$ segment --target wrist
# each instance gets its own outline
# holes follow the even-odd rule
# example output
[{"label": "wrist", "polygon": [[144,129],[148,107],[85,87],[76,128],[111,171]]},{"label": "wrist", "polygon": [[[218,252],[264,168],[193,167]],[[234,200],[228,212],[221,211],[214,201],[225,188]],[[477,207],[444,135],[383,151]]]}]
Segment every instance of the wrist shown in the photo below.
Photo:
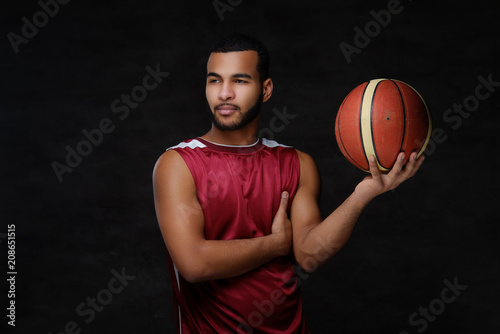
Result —
[{"label": "wrist", "polygon": [[271,254],[272,258],[285,255],[287,254],[287,247],[282,237],[275,233],[274,233],[267,236],[269,254]]},{"label": "wrist", "polygon": [[362,209],[368,205],[373,199],[376,196],[371,196],[365,192],[360,191],[357,187],[351,195],[350,198],[356,206],[358,206]]}]

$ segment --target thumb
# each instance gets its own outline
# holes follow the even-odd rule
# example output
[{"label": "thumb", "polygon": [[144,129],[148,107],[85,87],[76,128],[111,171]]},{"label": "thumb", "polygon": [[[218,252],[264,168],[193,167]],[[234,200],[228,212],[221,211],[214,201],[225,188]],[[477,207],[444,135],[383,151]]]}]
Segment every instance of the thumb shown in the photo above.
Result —
[{"label": "thumb", "polygon": [[283,191],[281,194],[280,206],[279,207],[278,211],[281,211],[286,212],[287,207],[289,198],[289,194],[287,191]]}]

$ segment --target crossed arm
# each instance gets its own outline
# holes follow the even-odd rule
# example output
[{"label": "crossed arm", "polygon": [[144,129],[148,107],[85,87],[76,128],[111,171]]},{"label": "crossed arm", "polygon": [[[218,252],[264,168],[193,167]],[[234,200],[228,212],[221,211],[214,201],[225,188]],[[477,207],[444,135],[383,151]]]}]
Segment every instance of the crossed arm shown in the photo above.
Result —
[{"label": "crossed arm", "polygon": [[153,177],[154,192],[156,213],[162,235],[170,255],[180,274],[189,282],[196,282],[236,276],[251,270],[277,257],[289,253],[292,241],[292,229],[286,213],[286,206],[288,199],[283,197],[272,227],[272,234],[265,236],[249,239],[219,240],[206,240],[204,234],[204,218],[201,206],[197,198],[195,184],[187,166],[181,156],[173,150],[169,150],[160,157],[154,168]]},{"label": "crossed arm", "polygon": [[156,213],[164,241],[175,265],[180,273],[187,281],[194,282],[237,276],[264,264],[276,257],[288,254],[292,246],[296,260],[306,271],[313,271],[338,252],[348,240],[361,213],[367,204],[376,196],[395,187],[415,174],[423,162],[423,157],[417,160],[415,152],[403,169],[401,154],[390,173],[382,175],[373,160],[369,161],[371,174],[358,184],[354,192],[334,211],[323,222],[317,202],[320,184],[318,171],[312,158],[306,154],[298,151],[301,169],[299,186],[291,207],[290,220],[286,213],[288,194],[284,192],[281,198],[280,206],[274,218],[270,235],[248,239],[222,240],[206,240],[204,236],[204,219],[201,206],[198,200],[193,179],[185,162],[177,152],[169,150],[158,159],[153,172],[153,181]]}]

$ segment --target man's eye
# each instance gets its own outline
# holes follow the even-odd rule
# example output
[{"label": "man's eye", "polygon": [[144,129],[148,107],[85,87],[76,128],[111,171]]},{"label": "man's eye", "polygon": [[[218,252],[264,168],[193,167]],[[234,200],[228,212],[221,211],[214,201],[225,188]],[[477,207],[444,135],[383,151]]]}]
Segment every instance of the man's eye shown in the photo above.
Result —
[{"label": "man's eye", "polygon": [[246,83],[247,81],[239,79],[235,80],[236,83]]},{"label": "man's eye", "polygon": [[216,83],[220,81],[217,79],[212,79],[208,81],[210,82],[208,83]]}]

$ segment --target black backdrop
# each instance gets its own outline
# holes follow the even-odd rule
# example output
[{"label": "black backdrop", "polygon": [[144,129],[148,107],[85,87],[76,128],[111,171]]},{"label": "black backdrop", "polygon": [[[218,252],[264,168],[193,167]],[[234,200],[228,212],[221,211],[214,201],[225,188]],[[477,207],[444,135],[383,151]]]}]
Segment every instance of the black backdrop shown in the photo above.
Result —
[{"label": "black backdrop", "polygon": [[[389,77],[408,82],[424,96],[432,112],[436,132],[421,172],[395,191],[380,196],[368,206],[346,247],[327,265],[301,281],[306,317],[314,333],[498,333],[500,328],[498,219],[499,112],[498,20],[493,1],[294,1],[73,1],[46,8],[52,15],[40,14],[43,5],[34,0],[2,3],[1,99],[2,230],[0,234],[4,283],[6,279],[8,225],[15,224],[16,252],[15,299],[8,296],[8,285],[1,293],[3,301],[15,300],[16,327],[7,326],[7,310],[0,318],[10,333],[173,333],[170,281],[163,244],[154,213],[151,179],[153,164],[166,148],[210,129],[204,94],[205,63],[210,45],[230,32],[247,32],[265,41],[271,53],[271,73],[276,87],[272,99],[265,104],[262,125],[267,136],[313,155],[322,173],[321,209],[325,216],[344,200],[365,175],[343,159],[335,141],[333,127],[337,109],[345,95],[357,85],[372,78]],[[271,129],[271,119],[285,112],[290,116],[283,127]],[[143,89],[143,77],[157,69],[164,73],[147,83],[152,90]],[[133,93],[139,103],[113,102]],[[75,156],[66,161],[69,149],[85,152],[79,161]],[[375,23],[375,15],[389,8],[393,14],[379,17],[383,24]],[[85,144],[85,130],[94,135],[92,145]],[[369,29],[369,41],[356,31]],[[340,46],[352,49],[346,58]],[[459,285],[454,294],[448,285]]]}]

